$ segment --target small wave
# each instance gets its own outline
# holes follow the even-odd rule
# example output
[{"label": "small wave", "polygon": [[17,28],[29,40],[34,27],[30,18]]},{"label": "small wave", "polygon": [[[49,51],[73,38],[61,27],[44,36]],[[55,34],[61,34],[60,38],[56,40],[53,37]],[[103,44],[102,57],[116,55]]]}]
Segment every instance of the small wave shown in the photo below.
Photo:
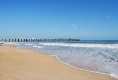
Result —
[{"label": "small wave", "polygon": [[5,44],[11,44],[15,45],[19,45],[21,44],[15,43],[10,42],[8,43],[6,42]]},{"label": "small wave", "polygon": [[118,79],[118,75],[114,74],[109,74],[110,76],[115,78]]},{"label": "small wave", "polygon": [[15,44],[11,42],[9,43],[6,42],[5,44]]},{"label": "small wave", "polygon": [[26,45],[30,45],[28,46],[33,45],[35,44],[33,44],[24,44]]},{"label": "small wave", "polygon": [[80,44],[82,43],[78,44],[76,44],[72,43],[74,44],[64,43],[38,43],[42,45],[53,46],[62,46],[75,47],[94,47],[107,48],[118,48],[118,44]]},{"label": "small wave", "polygon": [[39,48],[43,48],[45,47],[35,45],[33,47]]}]

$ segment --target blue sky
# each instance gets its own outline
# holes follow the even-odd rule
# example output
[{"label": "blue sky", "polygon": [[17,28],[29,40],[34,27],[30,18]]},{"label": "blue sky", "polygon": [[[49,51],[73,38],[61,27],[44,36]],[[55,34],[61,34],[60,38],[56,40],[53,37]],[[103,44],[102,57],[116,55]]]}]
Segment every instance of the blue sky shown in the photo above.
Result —
[{"label": "blue sky", "polygon": [[79,38],[85,40],[104,40],[108,39],[110,40],[114,39],[118,39],[118,0],[0,0],[0,37],[3,38],[19,38],[17,37],[24,38],[33,38],[31,37],[38,38]]}]

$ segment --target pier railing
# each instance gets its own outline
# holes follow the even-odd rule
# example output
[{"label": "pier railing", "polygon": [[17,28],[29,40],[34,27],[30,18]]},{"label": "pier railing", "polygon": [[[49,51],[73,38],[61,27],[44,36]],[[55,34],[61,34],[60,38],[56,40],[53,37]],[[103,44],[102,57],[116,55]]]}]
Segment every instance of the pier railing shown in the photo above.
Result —
[{"label": "pier railing", "polygon": [[81,39],[75,39],[69,38],[65,39],[65,38],[51,39],[43,38],[44,39],[39,38],[41,39],[35,38],[37,39],[25,38],[11,38],[13,39],[9,38],[0,38],[0,41],[7,42],[52,42],[50,41],[54,42],[55,40],[55,42],[60,41],[79,41]]}]

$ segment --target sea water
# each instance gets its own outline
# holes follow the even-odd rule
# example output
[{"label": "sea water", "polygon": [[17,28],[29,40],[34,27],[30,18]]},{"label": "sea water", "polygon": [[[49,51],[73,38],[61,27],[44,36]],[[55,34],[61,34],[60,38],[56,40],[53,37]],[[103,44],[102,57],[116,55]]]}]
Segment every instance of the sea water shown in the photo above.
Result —
[{"label": "sea water", "polygon": [[82,41],[72,42],[22,42],[10,43],[8,44],[13,44],[17,46],[18,48],[22,48],[29,49],[33,51],[40,52],[43,54],[46,54],[55,56],[57,60],[67,65],[74,67],[74,68],[86,70],[94,72],[103,73],[110,75],[113,77],[118,78],[118,40],[80,40]]}]

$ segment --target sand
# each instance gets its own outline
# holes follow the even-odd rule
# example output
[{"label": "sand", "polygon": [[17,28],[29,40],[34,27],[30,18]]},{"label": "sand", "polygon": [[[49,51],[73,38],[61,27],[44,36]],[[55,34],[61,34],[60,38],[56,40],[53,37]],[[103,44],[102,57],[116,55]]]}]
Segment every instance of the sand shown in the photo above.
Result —
[{"label": "sand", "polygon": [[45,55],[40,53],[29,51],[31,50],[19,49],[17,48],[12,45],[7,45],[3,44],[5,45],[0,46],[0,80],[118,80],[118,79],[116,79],[104,74],[100,74],[86,71],[82,70],[79,70],[63,64],[59,62],[53,56]]}]

